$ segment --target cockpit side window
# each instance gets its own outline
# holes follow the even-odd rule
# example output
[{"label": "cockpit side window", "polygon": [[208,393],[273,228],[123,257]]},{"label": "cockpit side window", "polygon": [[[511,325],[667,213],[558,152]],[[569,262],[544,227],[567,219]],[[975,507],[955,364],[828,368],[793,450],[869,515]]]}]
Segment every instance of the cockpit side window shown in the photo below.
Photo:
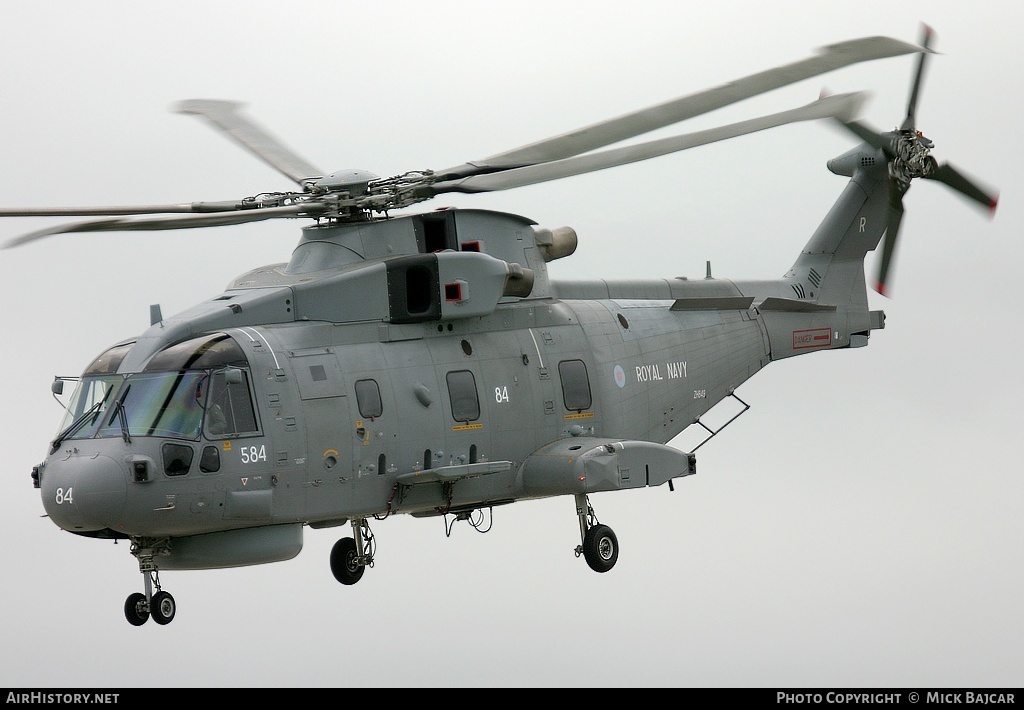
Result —
[{"label": "cockpit side window", "polygon": [[238,368],[228,368],[213,372],[210,382],[210,389],[206,407],[205,432],[209,438],[224,438],[257,432],[259,428],[250,391],[248,371]]}]

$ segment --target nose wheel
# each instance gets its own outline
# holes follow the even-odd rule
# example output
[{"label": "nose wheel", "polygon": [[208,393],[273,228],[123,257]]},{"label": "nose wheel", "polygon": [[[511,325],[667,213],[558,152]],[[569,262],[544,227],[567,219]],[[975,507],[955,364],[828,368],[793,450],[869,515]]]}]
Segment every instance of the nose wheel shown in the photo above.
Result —
[{"label": "nose wheel", "polygon": [[125,602],[124,609],[125,616],[129,623],[135,626],[140,626],[147,622],[150,616],[149,605],[145,594],[136,592],[129,595]]},{"label": "nose wheel", "polygon": [[158,624],[165,625],[174,619],[176,608],[176,602],[171,594],[164,591],[157,592],[148,602],[145,594],[137,592],[130,594],[126,600],[124,608],[125,616],[129,623],[135,626],[140,626],[146,623],[150,617]]},{"label": "nose wheel", "polygon": [[609,571],[616,563],[618,556],[619,548],[616,536],[610,527],[599,523],[586,495],[578,493],[575,497],[581,533],[582,544],[575,549],[577,557],[583,555],[589,566],[595,571],[601,573]]},{"label": "nose wheel", "polygon": [[127,621],[134,626],[141,626],[151,618],[158,624],[165,625],[172,621],[176,612],[176,602],[171,594],[161,589],[158,570],[153,562],[153,553],[151,549],[133,548],[133,554],[137,557],[145,582],[145,593],[137,592],[128,595],[124,605],[124,611]]}]

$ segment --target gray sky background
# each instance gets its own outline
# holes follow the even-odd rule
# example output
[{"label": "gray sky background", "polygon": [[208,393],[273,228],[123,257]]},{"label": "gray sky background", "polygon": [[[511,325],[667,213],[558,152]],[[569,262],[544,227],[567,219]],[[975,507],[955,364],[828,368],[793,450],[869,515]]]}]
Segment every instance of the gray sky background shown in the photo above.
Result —
[{"label": "gray sky background", "polygon": [[[888,320],[867,347],[774,363],[737,391],[753,408],[698,453],[698,475],[668,487],[592,496],[597,515],[617,532],[622,553],[614,570],[599,576],[573,555],[579,533],[571,497],[496,508],[491,533],[400,516],[375,525],[378,561],[355,588],[338,585],[328,569],[329,550],[341,531],[306,531],[303,553],[289,562],[234,570],[166,573],[160,579],[179,604],[172,625],[128,626],[122,602],[143,583],[127,545],[74,537],[48,522],[29,477],[61,419],[48,387],[55,374],[74,375],[109,344],[147,328],[150,303],[171,315],[220,292],[234,276],[257,266],[287,261],[302,223],[288,221],[182,232],[59,236],[0,254],[7,394],[0,421],[7,466],[0,480],[1,687],[440,686],[1020,687],[1024,682],[1020,426],[1021,177],[1020,3],[906,2],[516,2],[263,2],[57,2],[7,4],[0,28],[0,203],[6,206],[100,205],[232,199],[292,187],[287,180],[198,121],[167,110],[181,98],[244,100],[250,115],[315,165],[388,175],[479,158],[804,57],[824,44],[873,34],[916,42],[921,21],[936,29],[936,49],[919,106],[919,127],[936,142],[935,154],[1001,190],[1002,202],[992,221],[940,184],[917,181],[908,196],[891,300],[871,295]],[[447,197],[428,203],[506,210],[579,232],[578,253],[549,267],[555,278],[703,276],[708,259],[716,277],[781,277],[846,183],[824,166],[854,143],[828,124],[801,124],[595,174],[489,195]],[[881,60],[825,75],[658,133],[668,135],[803,105],[821,91],[871,90],[863,120],[887,130],[903,120],[914,58]],[[0,220],[0,241],[56,220]]]}]

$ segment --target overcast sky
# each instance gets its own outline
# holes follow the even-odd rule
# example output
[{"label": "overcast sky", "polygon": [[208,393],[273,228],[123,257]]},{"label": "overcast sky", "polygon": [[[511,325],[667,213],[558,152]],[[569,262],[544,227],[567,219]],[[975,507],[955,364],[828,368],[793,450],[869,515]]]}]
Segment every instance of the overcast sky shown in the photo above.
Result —
[{"label": "overcast sky", "polygon": [[[595,511],[618,535],[622,553],[614,570],[599,576],[573,555],[579,532],[571,497],[496,508],[492,532],[399,516],[376,524],[377,563],[354,588],[335,583],[327,563],[332,544],[349,529],[306,531],[303,553],[288,562],[234,570],[167,572],[160,579],[179,605],[172,625],[131,627],[122,616],[124,598],[143,584],[129,546],[70,536],[47,520],[29,472],[45,455],[62,413],[48,391],[54,375],[76,375],[105,347],[147,328],[151,303],[170,315],[221,292],[234,276],[261,265],[287,261],[303,224],[289,221],[179,232],[58,236],[0,254],[8,398],[1,415],[7,474],[0,479],[2,585],[0,687],[441,686],[1018,687],[1024,683],[1023,473],[1020,466],[1022,217],[1017,162],[1021,156],[1020,3],[906,2],[471,2],[77,2],[7,4],[0,28],[0,205],[9,206],[102,205],[233,199],[292,187],[287,180],[195,119],[169,112],[173,102],[189,98],[232,98],[303,157],[329,171],[357,168],[383,175],[459,164],[807,56],[821,45],[874,34],[916,42],[921,21],[935,28],[935,50],[918,110],[918,127],[936,142],[935,155],[998,188],[1003,202],[992,221],[940,184],[917,182],[909,193],[891,299],[871,295],[888,319],[866,347],[773,363],[737,391],[752,408],[698,454],[698,474],[668,487],[592,495]],[[827,124],[800,124],[605,172],[489,195],[447,197],[433,203],[511,211],[550,227],[573,226],[581,240],[576,255],[550,266],[554,278],[702,276],[709,259],[715,276],[740,279],[781,277],[846,184],[824,166],[854,143]],[[666,135],[804,105],[821,91],[871,90],[863,120],[887,130],[903,121],[914,58],[875,61],[807,81],[659,133]],[[57,220],[0,220],[0,242]]]}]

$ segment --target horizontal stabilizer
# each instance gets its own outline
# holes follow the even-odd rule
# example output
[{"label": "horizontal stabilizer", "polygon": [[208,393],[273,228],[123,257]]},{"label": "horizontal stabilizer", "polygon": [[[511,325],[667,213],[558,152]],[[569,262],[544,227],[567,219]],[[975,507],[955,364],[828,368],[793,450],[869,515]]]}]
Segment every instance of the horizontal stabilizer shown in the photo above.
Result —
[{"label": "horizontal stabilizer", "polygon": [[804,313],[815,312],[833,312],[837,310],[835,305],[821,304],[798,300],[776,297],[767,297],[758,307],[760,311],[779,311]]},{"label": "horizontal stabilizer", "polygon": [[670,308],[672,311],[695,310],[747,310],[753,301],[753,297],[739,296],[740,297],[696,298],[681,298],[676,300]]}]

